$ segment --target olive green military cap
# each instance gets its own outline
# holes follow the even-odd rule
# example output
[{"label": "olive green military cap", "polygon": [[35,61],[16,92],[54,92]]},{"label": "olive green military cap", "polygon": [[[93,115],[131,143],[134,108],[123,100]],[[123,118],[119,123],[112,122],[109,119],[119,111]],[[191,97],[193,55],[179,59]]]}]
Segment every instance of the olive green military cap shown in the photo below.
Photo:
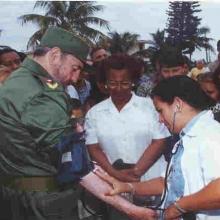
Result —
[{"label": "olive green military cap", "polygon": [[42,47],[48,47],[50,48],[55,47],[59,47],[63,52],[68,53],[73,55],[82,61],[85,61],[89,52],[89,48],[88,46],[83,40],[76,36],[72,33],[61,28],[55,27],[49,27],[43,36],[41,40],[40,45]]}]

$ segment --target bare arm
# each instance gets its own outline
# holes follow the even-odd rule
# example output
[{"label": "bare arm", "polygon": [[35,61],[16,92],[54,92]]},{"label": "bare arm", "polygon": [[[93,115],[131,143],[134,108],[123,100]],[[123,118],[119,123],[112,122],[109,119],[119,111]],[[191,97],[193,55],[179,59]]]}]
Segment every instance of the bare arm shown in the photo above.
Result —
[{"label": "bare arm", "polygon": [[134,171],[136,175],[140,177],[141,176],[159,159],[165,150],[166,144],[166,138],[163,139],[153,140],[151,144],[148,146],[139,160],[136,164],[134,168]]},{"label": "bare arm", "polygon": [[191,211],[208,210],[216,209],[220,209],[220,178],[211,182],[205,187],[196,193],[184,197],[179,200],[178,202],[180,205],[182,207],[187,210]]},{"label": "bare arm", "polygon": [[130,183],[122,182],[116,179],[105,172],[101,169],[97,168],[99,169],[95,169],[95,174],[110,185],[112,186],[112,189],[107,193],[110,195],[114,195],[119,194],[124,192],[128,192],[133,193],[139,195],[161,195],[163,191],[164,187],[164,178],[161,177],[155,178],[154,179],[142,182]]},{"label": "bare arm", "polygon": [[[177,202],[180,207],[188,212],[194,212],[204,210],[209,210],[220,209],[220,178],[211,182],[206,186],[202,189],[196,193],[186,196],[183,197],[179,200]],[[166,219],[171,219],[171,217],[176,217],[181,214],[175,207],[174,205],[171,205],[166,211],[165,213]]]},{"label": "bare arm", "polygon": [[93,173],[91,172],[81,180],[80,184],[89,191],[102,200],[111,205],[120,211],[123,212],[128,215],[131,219],[136,220],[154,220],[155,218],[155,213],[153,210],[141,207],[136,206],[128,201],[122,197],[118,195],[111,196],[107,195],[108,193],[112,188],[110,185]]}]

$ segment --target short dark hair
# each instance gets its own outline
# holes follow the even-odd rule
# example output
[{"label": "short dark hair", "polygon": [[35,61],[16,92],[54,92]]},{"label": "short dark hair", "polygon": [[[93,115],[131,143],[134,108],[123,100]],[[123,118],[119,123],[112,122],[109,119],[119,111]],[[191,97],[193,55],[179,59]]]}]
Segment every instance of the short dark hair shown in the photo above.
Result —
[{"label": "short dark hair", "polygon": [[142,66],[140,62],[135,58],[126,54],[120,53],[116,53],[118,54],[114,54],[102,61],[101,61],[99,67],[98,65],[97,77],[97,81],[99,82],[106,83],[108,75],[109,70],[112,69],[121,70],[126,69],[130,75],[131,80],[134,82],[140,77],[141,71]]},{"label": "short dark hair", "polygon": [[4,46],[0,46],[0,59],[2,55],[7,53],[14,52],[18,54],[19,56],[19,54],[16,50],[11,48],[12,47]]},{"label": "short dark hair", "polygon": [[209,108],[215,105],[215,103],[201,88],[198,82],[186,76],[179,75],[166,79],[164,79],[158,83],[152,91],[152,97],[158,97],[164,102],[171,104],[173,103],[175,97],[178,97],[187,103],[192,107],[198,110],[204,110]]},{"label": "short dark hair", "polygon": [[36,56],[43,56],[51,49],[47,47],[38,47],[34,50],[33,54],[34,58]]},{"label": "short dark hair", "polygon": [[185,59],[182,54],[178,49],[172,48],[167,48],[165,49],[161,49],[163,50],[159,51],[158,60],[161,68],[164,67],[170,68],[171,67],[181,66],[185,64]]},{"label": "short dark hair", "polygon": [[90,58],[91,56],[91,59],[94,54],[95,53],[99,50],[104,49],[104,50],[106,49],[100,46],[96,46],[98,47],[93,47],[90,52]]},{"label": "short dark hair", "polygon": [[214,83],[214,77],[213,72],[207,72],[203,74],[199,74],[197,78],[197,80],[199,83],[202,82],[209,82]]},{"label": "short dark hair", "polygon": [[81,102],[80,101],[80,100],[73,98],[71,98],[70,101],[71,110],[78,109],[80,109],[82,106]]}]

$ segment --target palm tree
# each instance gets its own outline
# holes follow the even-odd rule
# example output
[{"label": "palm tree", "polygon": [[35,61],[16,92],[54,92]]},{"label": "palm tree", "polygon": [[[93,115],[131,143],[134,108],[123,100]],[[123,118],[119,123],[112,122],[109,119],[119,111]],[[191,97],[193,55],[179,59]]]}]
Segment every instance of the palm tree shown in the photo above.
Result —
[{"label": "palm tree", "polygon": [[159,28],[156,33],[152,33],[150,34],[152,38],[152,40],[148,40],[147,43],[148,44],[149,44],[151,49],[154,50],[160,50],[162,46],[163,47],[165,43],[165,32],[164,30],[160,31]]},{"label": "palm tree", "polygon": [[147,40],[146,43],[150,46],[145,50],[146,52],[151,61],[151,63],[155,63],[158,58],[158,57],[162,50],[163,51],[171,50],[174,48],[168,43],[166,38],[165,35],[165,30],[161,30],[160,32],[159,28],[155,33],[152,33],[150,34],[152,38],[151,40]]},{"label": "palm tree", "polygon": [[210,33],[210,28],[206,26],[204,27],[202,27],[198,29],[198,37],[197,42],[198,48],[204,48],[206,53],[206,61],[209,62],[210,62],[210,52],[214,53],[214,51],[215,51],[213,47],[210,43],[210,41],[213,41],[213,38],[208,38],[207,35],[208,34]]},{"label": "palm tree", "polygon": [[189,54],[190,58],[190,61],[192,55],[196,48],[200,50],[205,49],[206,53],[206,61],[209,62],[210,60],[210,52],[214,52],[215,51],[213,47],[210,43],[213,39],[208,37],[207,36],[208,33],[210,33],[210,31],[209,27],[202,27],[197,29],[197,33],[195,37],[194,35],[189,41],[185,42],[182,43],[182,48],[186,48],[182,51],[184,52],[182,53]]},{"label": "palm tree", "polygon": [[27,45],[27,48],[32,47],[38,45],[41,38],[45,32],[48,27],[53,26],[61,27],[87,40],[88,44],[92,44],[101,36],[105,36],[102,32],[88,25],[96,25],[100,27],[109,28],[108,21],[94,16],[95,13],[103,10],[103,5],[95,5],[95,1],[36,1],[34,8],[41,8],[45,10],[45,15],[35,14],[29,14],[23,15],[18,18],[22,23],[22,25],[26,24],[30,22],[36,24],[39,28],[30,38]]},{"label": "palm tree", "polygon": [[108,37],[109,45],[110,45],[109,49],[112,54],[115,53],[129,53],[134,47],[138,45],[138,41],[139,35],[137,34],[133,34],[129,32],[125,32],[121,34],[115,31],[116,32],[111,32],[108,34],[109,38]]}]

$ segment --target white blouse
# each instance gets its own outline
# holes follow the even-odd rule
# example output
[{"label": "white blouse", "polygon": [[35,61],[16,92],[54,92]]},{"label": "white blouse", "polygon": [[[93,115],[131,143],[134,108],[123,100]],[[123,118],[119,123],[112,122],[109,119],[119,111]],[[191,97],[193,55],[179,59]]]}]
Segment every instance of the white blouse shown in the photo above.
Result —
[{"label": "white blouse", "polygon": [[[86,116],[85,126],[86,132],[86,143],[87,145],[99,143],[100,147],[101,147],[111,163],[120,158],[126,163],[136,163],[142,155],[147,147],[150,145],[153,139],[161,139],[169,136],[169,132],[165,126],[159,122],[158,114],[157,113],[150,98],[137,97],[134,93],[129,101],[120,112],[117,109],[110,98],[101,102],[90,109]],[[165,170],[166,162],[162,156],[147,172],[142,179],[149,179],[157,177]]]}]

